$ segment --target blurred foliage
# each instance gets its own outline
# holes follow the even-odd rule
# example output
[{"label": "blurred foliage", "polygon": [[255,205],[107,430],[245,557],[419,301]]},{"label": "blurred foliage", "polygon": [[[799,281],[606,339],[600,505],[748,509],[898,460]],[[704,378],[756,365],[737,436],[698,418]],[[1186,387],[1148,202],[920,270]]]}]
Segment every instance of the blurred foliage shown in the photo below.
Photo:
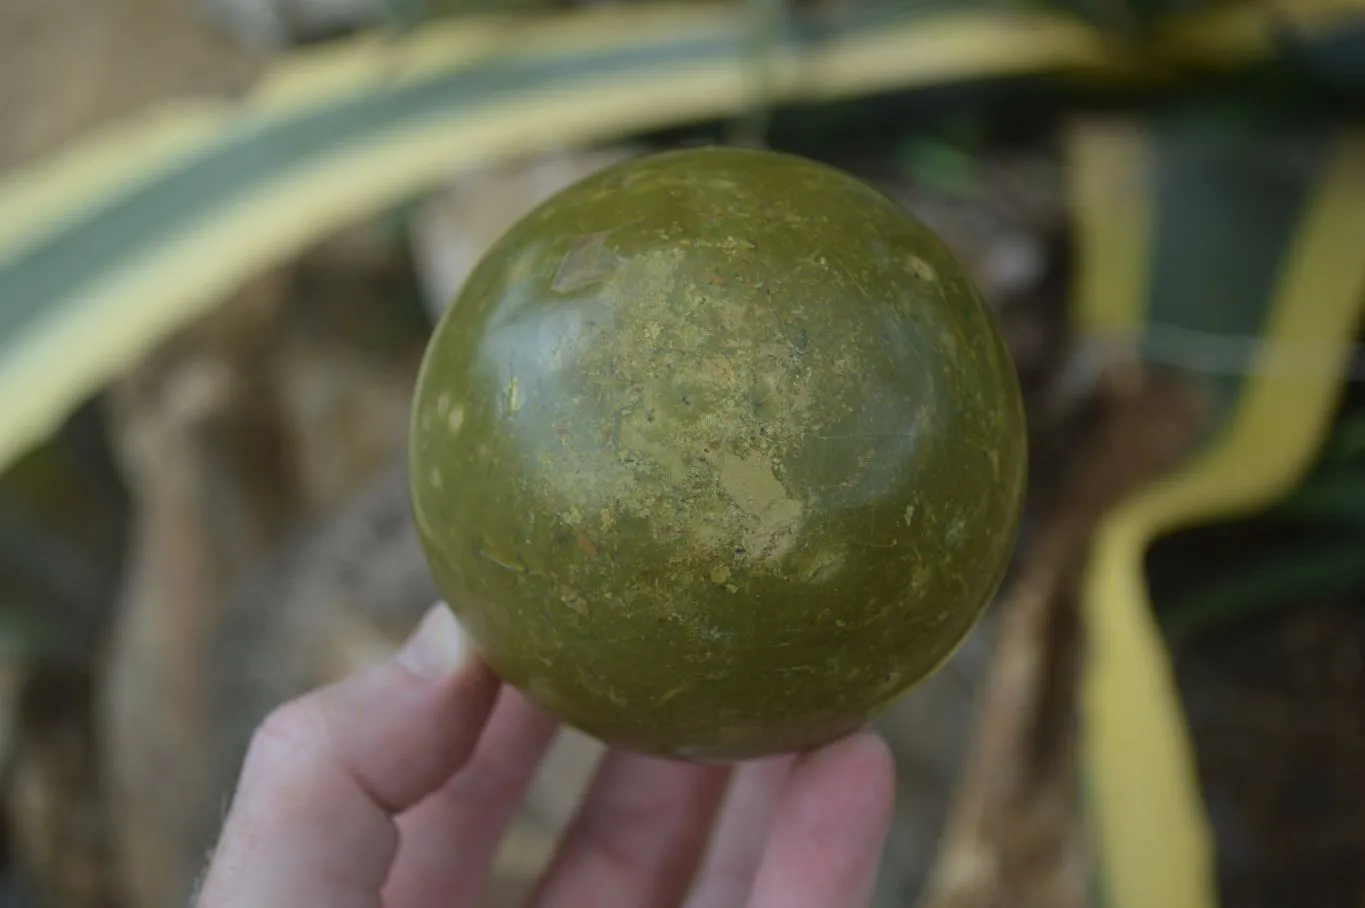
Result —
[{"label": "blurred foliage", "polygon": [[[1097,533],[1083,586],[1082,607],[1089,643],[1083,678],[1081,730],[1091,813],[1097,834],[1107,903],[1125,908],[1154,905],[1211,906],[1217,902],[1213,838],[1203,811],[1196,762],[1169,656],[1155,617],[1143,565],[1153,540],[1192,526],[1247,517],[1277,503],[1302,483],[1327,432],[1350,368],[1365,298],[1365,145],[1349,120],[1255,108],[1244,100],[1237,104],[1186,101],[1084,131],[1077,149],[1080,271],[1076,302],[1081,336],[1185,376],[1204,391],[1211,412],[1207,439],[1181,466],[1115,508]],[[1179,614],[1207,616],[1227,611],[1227,593],[1196,610]],[[1341,560],[1318,551],[1313,572],[1339,571]],[[1272,578],[1281,586],[1307,569],[1302,561]]]},{"label": "blurred foliage", "polygon": [[[1267,510],[1242,521],[1194,530],[1159,542],[1150,557],[1155,584],[1162,590],[1158,597],[1162,626],[1174,644],[1182,645],[1209,634],[1303,604],[1365,596],[1365,446],[1360,438],[1365,412],[1357,402],[1342,409],[1312,471],[1290,495]],[[1203,552],[1198,569],[1181,559],[1181,549]]]},{"label": "blurred foliage", "polygon": [[110,450],[101,414],[94,406],[82,407],[56,436],[31,451],[0,476],[0,659],[50,659],[78,665],[90,661],[103,634],[110,591],[118,586],[126,542],[126,523],[130,506]]}]

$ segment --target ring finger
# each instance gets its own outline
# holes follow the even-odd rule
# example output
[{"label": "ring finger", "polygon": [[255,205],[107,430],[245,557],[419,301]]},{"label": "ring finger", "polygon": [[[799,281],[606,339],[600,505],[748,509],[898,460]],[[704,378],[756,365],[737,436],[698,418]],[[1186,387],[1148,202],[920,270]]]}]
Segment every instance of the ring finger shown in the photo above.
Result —
[{"label": "ring finger", "polygon": [[497,848],[554,736],[559,724],[514,689],[504,685],[487,726],[468,762],[445,785],[399,819],[400,841],[399,853],[384,891],[385,905],[395,908],[424,908],[435,905],[463,908],[481,903]]}]

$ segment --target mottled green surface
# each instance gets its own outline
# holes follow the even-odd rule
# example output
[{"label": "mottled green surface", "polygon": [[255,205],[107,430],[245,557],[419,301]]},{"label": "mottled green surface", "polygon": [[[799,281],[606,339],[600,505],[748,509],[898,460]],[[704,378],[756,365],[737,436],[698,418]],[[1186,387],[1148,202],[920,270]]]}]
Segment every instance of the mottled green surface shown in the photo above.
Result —
[{"label": "mottled green surface", "polygon": [[1012,365],[989,315],[958,264],[930,232],[869,186],[822,165],[768,151],[700,149],[647,156],[603,171],[553,198],[513,228],[478,265],[432,338],[414,404],[410,465],[416,518],[437,583],[498,672],[573,725],[622,747],[692,758],[741,758],[811,746],[851,730],[942,663],[970,629],[999,583],[1014,544],[1026,473],[1023,413]]}]

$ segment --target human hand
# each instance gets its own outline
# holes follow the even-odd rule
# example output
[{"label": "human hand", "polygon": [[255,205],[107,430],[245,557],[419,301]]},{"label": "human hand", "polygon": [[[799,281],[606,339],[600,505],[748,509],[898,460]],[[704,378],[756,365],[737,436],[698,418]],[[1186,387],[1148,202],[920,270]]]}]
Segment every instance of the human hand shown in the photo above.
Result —
[{"label": "human hand", "polygon": [[[197,908],[470,908],[481,903],[496,850],[558,725],[474,657],[448,608],[436,606],[396,657],[371,670],[290,702],[273,713],[255,734],[222,835],[196,901]],[[860,733],[805,755],[753,761],[735,768],[695,765],[612,751],[604,757],[578,813],[529,899],[532,908],[648,908],[683,905],[689,908],[853,908],[868,904],[893,805],[893,768],[886,745],[871,733]]]}]

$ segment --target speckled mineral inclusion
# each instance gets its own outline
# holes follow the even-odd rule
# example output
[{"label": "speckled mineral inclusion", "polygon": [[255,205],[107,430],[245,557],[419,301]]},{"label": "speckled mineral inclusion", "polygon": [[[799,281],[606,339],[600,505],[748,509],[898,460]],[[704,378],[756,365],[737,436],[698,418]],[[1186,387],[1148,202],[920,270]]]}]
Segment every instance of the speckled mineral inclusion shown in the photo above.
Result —
[{"label": "speckled mineral inclusion", "polygon": [[767,151],[695,149],[651,155],[609,168],[558,194],[512,228],[478,264],[431,339],[415,398],[410,453],[413,507],[434,578],[494,669],[564,720],[612,744],[651,753],[703,759],[745,758],[814,746],[857,727],[940,665],[968,633],[1001,580],[1016,537],[1026,466],[1023,412],[1013,367],[990,315],[958,263],[928,229],[868,185],[827,166]]}]

